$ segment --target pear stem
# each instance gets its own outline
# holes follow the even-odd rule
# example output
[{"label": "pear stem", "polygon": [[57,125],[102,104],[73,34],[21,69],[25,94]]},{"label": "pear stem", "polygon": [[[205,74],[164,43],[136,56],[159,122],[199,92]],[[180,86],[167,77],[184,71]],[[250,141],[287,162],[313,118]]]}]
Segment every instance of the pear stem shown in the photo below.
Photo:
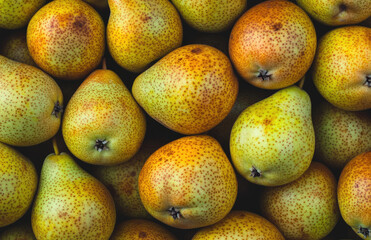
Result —
[{"label": "pear stem", "polygon": [[59,152],[56,139],[55,136],[52,141],[53,147],[55,154],[55,155],[59,155]]},{"label": "pear stem", "polygon": [[303,88],[303,87],[305,80],[305,76],[303,76],[300,81],[299,84],[299,86],[302,90]]},{"label": "pear stem", "polygon": [[102,68],[103,70],[107,70],[106,60],[107,59],[103,58],[102,63]]}]

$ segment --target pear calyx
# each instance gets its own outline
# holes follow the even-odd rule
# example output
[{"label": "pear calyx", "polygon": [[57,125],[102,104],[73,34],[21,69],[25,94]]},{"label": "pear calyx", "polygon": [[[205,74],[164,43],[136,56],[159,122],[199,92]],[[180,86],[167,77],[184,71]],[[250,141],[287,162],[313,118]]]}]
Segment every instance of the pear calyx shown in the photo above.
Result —
[{"label": "pear calyx", "polygon": [[273,74],[268,74],[269,71],[267,70],[261,69],[260,68],[259,73],[257,77],[260,77],[263,81],[268,80],[272,79],[271,78],[271,75]]},{"label": "pear calyx", "polygon": [[181,218],[182,216],[179,209],[174,208],[176,207],[171,207],[171,208],[167,210],[173,218],[175,220]]},{"label": "pear calyx", "polygon": [[63,105],[60,104],[58,100],[55,104],[54,109],[53,107],[52,115],[54,115],[57,119],[58,117],[60,112],[61,114],[63,111]]},{"label": "pear calyx", "polygon": [[362,235],[366,238],[365,239],[369,236],[369,231],[370,233],[369,229],[361,227],[360,226],[358,233],[364,234]]},{"label": "pear calyx", "polygon": [[366,80],[364,84],[365,85],[369,87],[371,87],[371,75],[367,75],[366,78]]},{"label": "pear calyx", "polygon": [[100,140],[102,139],[98,139],[95,142],[95,144],[94,148],[99,152],[101,152],[103,150],[108,150],[109,148],[108,149],[107,145],[109,141],[105,140],[107,139]]},{"label": "pear calyx", "polygon": [[261,175],[260,171],[258,170],[253,166],[251,170],[251,172],[250,176],[254,177],[252,178],[258,177],[262,176]]}]

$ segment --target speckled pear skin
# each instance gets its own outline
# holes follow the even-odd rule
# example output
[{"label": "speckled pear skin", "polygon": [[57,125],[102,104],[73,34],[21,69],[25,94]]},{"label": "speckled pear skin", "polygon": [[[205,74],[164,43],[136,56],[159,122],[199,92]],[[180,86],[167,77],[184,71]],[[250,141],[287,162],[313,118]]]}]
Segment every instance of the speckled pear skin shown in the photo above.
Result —
[{"label": "speckled pear skin", "polygon": [[238,239],[259,240],[263,239],[278,240],[284,240],[283,236],[277,228],[277,227],[264,218],[256,214],[250,212],[233,210],[227,216],[217,223],[211,226],[203,228],[197,232],[191,240],[207,240],[230,239]]},{"label": "speckled pear skin", "polygon": [[27,29],[27,44],[31,55],[35,62],[46,72],[57,78],[65,80],[72,80],[81,79],[85,77],[95,69],[101,61],[105,47],[105,27],[102,18],[89,4],[79,0],[54,0],[43,7],[32,17]]},{"label": "speckled pear skin", "polygon": [[211,0],[172,0],[172,2],[179,12],[184,20],[188,24],[195,29],[202,32],[211,32],[215,33],[224,31],[230,28],[234,22],[243,12],[246,8],[247,0],[229,0],[225,1]]},{"label": "speckled pear skin", "polygon": [[237,71],[246,81],[255,86],[266,89],[280,89],[292,85],[301,79],[308,70],[312,63],[316,49],[317,39],[315,29],[310,19],[302,9],[290,1],[282,0],[272,0],[270,1],[265,1],[251,8],[240,17],[234,26],[230,35],[229,48],[229,53],[233,64]]},{"label": "speckled pear skin", "polygon": [[340,218],[340,214],[336,197],[336,191],[337,185],[335,177],[329,169],[321,163],[313,161],[309,168],[300,178],[295,181],[283,186],[269,188],[265,188],[262,192],[260,202],[262,214],[265,217],[278,227],[287,240],[320,240],[330,233]]},{"label": "speckled pear skin", "polygon": [[214,127],[226,117],[232,108],[238,93],[238,82],[229,59],[220,51],[215,48],[206,45],[196,44],[192,44],[178,48],[167,55],[150,68],[138,76],[135,80],[132,87],[132,92],[135,99],[150,116],[166,127],[176,132],[187,135],[194,134],[199,134],[207,131]]},{"label": "speckled pear skin", "polygon": [[32,162],[16,150],[0,142],[0,227],[4,227],[13,223],[22,217],[30,207],[37,188],[38,178],[35,168]]},{"label": "speckled pear skin", "polygon": [[[81,160],[91,164],[102,165],[114,165],[130,160],[139,149],[143,141],[146,130],[146,122],[144,114],[133,98],[130,92],[123,83],[118,75],[110,70],[96,70],[89,75],[79,87],[71,98],[65,110],[62,126],[63,137],[66,144],[71,153]],[[108,141],[105,148],[100,151],[95,147],[97,140]]]},{"label": "speckled pear skin", "polygon": [[77,165],[75,161],[67,153],[62,153],[58,155],[52,154],[48,155],[44,161],[41,172],[39,187],[32,210],[31,220],[33,230],[37,239],[84,239],[88,240],[95,239],[108,239],[113,231],[116,219],[116,215],[115,206],[111,195],[104,185]]},{"label": "speckled pear skin", "polygon": [[183,37],[183,31],[181,19],[175,7],[167,0],[108,0],[111,13],[109,19],[107,27],[107,42],[110,53],[116,62],[122,67],[129,71],[138,73],[144,71],[154,61],[162,57],[176,48],[181,46]]},{"label": "speckled pear skin", "polygon": [[[206,135],[198,135],[196,136],[189,136],[180,138],[167,144],[160,148],[149,157],[142,169],[139,176],[139,193],[144,206],[149,213],[154,217],[164,223],[175,228],[188,229],[207,226],[216,223],[227,215],[233,207],[237,194],[237,180],[232,166],[220,145],[214,138]],[[171,209],[177,212],[178,214],[171,214]]]},{"label": "speckled pear skin", "polygon": [[110,240],[175,240],[177,239],[169,230],[157,223],[148,220],[140,219],[132,219],[117,224],[113,233]]},{"label": "speckled pear skin", "polygon": [[322,96],[330,103],[339,108],[349,111],[357,111],[371,109],[371,63],[370,59],[371,53],[371,28],[359,26],[349,26],[335,29],[327,33],[320,39],[316,56],[313,65],[312,75],[314,84]]},{"label": "speckled pear skin", "polygon": [[[293,86],[280,90],[271,96],[248,107],[243,111],[237,119],[232,128],[230,140],[230,150],[233,164],[239,173],[249,181],[256,184],[267,186],[277,186],[289,183],[300,177],[307,169],[312,161],[315,145],[315,138],[311,115],[311,103],[309,95],[303,90],[296,86]],[[253,177],[253,169],[256,169],[260,176]]]},{"label": "speckled pear skin", "polygon": [[361,22],[365,20],[371,16],[371,8],[370,10],[371,0],[307,0],[296,0],[297,4],[301,7],[311,16],[318,21],[324,24],[332,26],[338,26],[343,25],[356,24]]},{"label": "speckled pear skin", "polygon": [[342,169],[346,164],[348,162],[357,155],[367,151],[371,151],[371,112],[365,111],[346,111],[335,107],[326,101],[322,101],[316,108],[313,115],[313,121],[316,139],[315,158],[323,162],[328,166],[335,169]]},{"label": "speckled pear skin", "polygon": [[[348,163],[347,164],[342,171],[338,183],[338,193],[337,197],[342,218],[361,238],[369,240],[371,239],[371,166],[371,151],[359,154]],[[367,237],[360,232],[360,228],[368,229],[368,235]]]},{"label": "speckled pear skin", "polygon": [[20,1],[6,0],[2,0],[0,3],[0,28],[11,29],[16,29],[21,28],[26,26],[31,18],[46,2],[46,0],[24,0]]},{"label": "speckled pear skin", "polygon": [[63,106],[63,96],[61,90],[57,84],[53,79],[38,68],[14,61],[0,55],[0,141],[4,143],[16,146],[32,146],[48,140],[56,134],[60,126],[61,118],[61,112],[55,112],[54,109],[58,101],[58,106]]},{"label": "speckled pear skin", "polygon": [[37,240],[35,237],[34,233],[33,233],[30,221],[18,221],[17,223],[13,224],[6,228],[5,228],[1,230],[5,230],[0,233],[0,240]]},{"label": "speckled pear skin", "polygon": [[11,33],[3,38],[0,44],[0,54],[12,60],[16,61],[37,67],[36,63],[33,60],[29,52],[27,45],[26,36],[26,32],[23,30],[20,30],[12,32]]}]

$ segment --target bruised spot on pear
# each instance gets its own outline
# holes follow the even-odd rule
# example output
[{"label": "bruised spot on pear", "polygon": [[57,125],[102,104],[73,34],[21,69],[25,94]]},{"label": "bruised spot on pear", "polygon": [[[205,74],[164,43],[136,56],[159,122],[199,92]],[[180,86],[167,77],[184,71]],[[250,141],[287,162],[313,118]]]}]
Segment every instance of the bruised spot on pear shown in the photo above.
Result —
[{"label": "bruised spot on pear", "polygon": [[272,25],[272,29],[275,31],[277,31],[281,29],[283,25],[281,24],[283,23],[278,22],[280,23],[274,23],[276,24]]},{"label": "bruised spot on pear", "polygon": [[147,237],[147,233],[145,232],[140,232],[139,234],[139,238],[146,238]]},{"label": "bruised spot on pear", "polygon": [[193,53],[198,54],[202,52],[203,51],[199,48],[195,48],[190,51]]}]

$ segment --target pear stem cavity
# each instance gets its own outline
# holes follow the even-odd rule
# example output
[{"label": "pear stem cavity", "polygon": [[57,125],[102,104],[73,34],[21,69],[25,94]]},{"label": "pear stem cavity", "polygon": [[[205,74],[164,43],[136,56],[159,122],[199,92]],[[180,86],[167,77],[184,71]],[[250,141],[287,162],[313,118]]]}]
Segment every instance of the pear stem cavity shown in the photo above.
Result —
[{"label": "pear stem cavity", "polygon": [[300,81],[299,84],[299,88],[303,89],[303,87],[305,80],[305,76],[303,76]]},{"label": "pear stem cavity", "polygon": [[59,115],[59,113],[63,112],[63,107],[59,102],[58,100],[55,104],[54,109],[53,107],[52,115],[54,115],[57,119]]},{"label": "pear stem cavity", "polygon": [[255,167],[252,167],[250,176],[254,177],[252,178],[259,177],[261,176],[260,170],[259,172]]},{"label": "pear stem cavity", "polygon": [[259,73],[257,77],[260,77],[263,81],[267,80],[270,80],[271,79],[271,75],[273,74],[268,74],[268,70],[261,69],[260,68]]},{"label": "pear stem cavity", "polygon": [[361,227],[360,228],[358,233],[364,234],[363,235],[365,239],[369,236],[369,229]]},{"label": "pear stem cavity", "polygon": [[180,210],[176,209],[175,207],[171,207],[171,208],[167,210],[173,218],[175,220],[181,218],[181,215]]},{"label": "pear stem cavity", "polygon": [[369,87],[371,87],[371,75],[367,75],[366,78],[366,80],[364,84],[365,85]]},{"label": "pear stem cavity", "polygon": [[59,155],[59,150],[57,144],[55,136],[52,141],[54,151],[55,155]]},{"label": "pear stem cavity", "polygon": [[108,150],[109,148],[108,149],[107,145],[109,141],[105,140],[106,139],[100,140],[102,139],[98,139],[95,142],[95,144],[94,148],[99,152],[103,151],[104,150]]}]

